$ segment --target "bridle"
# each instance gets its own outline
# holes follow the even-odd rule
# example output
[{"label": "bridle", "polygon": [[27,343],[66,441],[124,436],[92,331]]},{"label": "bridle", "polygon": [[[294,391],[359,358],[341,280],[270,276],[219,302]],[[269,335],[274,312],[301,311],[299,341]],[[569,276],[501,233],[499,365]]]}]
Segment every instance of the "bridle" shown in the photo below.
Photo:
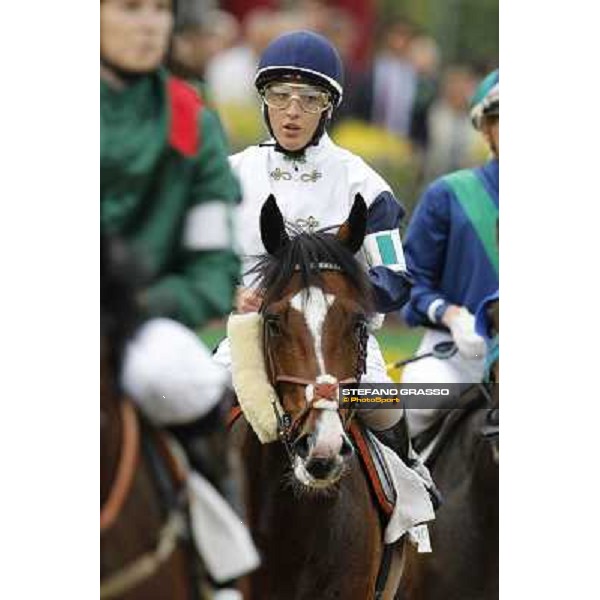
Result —
[{"label": "bridle", "polygon": [[[273,336],[280,335],[276,329],[279,315],[269,314],[265,307],[262,312],[264,317],[263,332],[263,350],[266,362],[268,376],[276,392],[280,383],[289,383],[305,387],[305,406],[294,419],[285,408],[280,409],[274,401],[273,406],[277,423],[278,436],[284,447],[290,463],[293,469],[297,454],[294,443],[298,434],[309,415],[311,410],[327,410],[339,413],[340,406],[337,396],[339,385],[349,383],[359,383],[366,370],[367,347],[369,332],[366,318],[361,318],[356,321],[354,332],[358,353],[353,376],[341,379],[334,383],[319,383],[315,380],[284,373],[278,373],[276,369],[270,342]],[[340,417],[344,431],[348,430],[356,409],[348,409],[345,418]],[[279,403],[283,408],[283,401]]]}]

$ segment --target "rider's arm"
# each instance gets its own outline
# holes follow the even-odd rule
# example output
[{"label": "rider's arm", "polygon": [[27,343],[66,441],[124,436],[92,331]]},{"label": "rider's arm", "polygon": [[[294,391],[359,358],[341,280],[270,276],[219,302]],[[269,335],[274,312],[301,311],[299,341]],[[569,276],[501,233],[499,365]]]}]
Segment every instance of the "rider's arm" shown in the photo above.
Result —
[{"label": "rider's arm", "polygon": [[226,143],[219,126],[218,120],[210,110],[203,109],[201,119],[201,148],[197,157],[198,165],[192,185],[189,208],[184,220],[181,259],[172,272],[156,282],[145,292],[142,300],[149,314],[171,317],[191,327],[199,327],[208,320],[227,314],[231,309],[240,267],[239,259],[233,248],[233,235],[232,210],[240,197],[239,186],[228,164]]},{"label": "rider's arm", "polygon": [[450,223],[450,193],[444,183],[436,182],[427,189],[416,208],[405,237],[405,247],[408,270],[414,282],[409,301],[404,310],[405,319],[409,325],[432,324],[442,325],[443,319],[451,305],[440,289],[440,284],[444,267],[447,259],[447,248]]},{"label": "rider's arm", "polygon": [[378,194],[369,207],[367,218],[367,233],[363,246],[369,267],[369,277],[374,289],[376,308],[377,312],[386,313],[399,309],[407,302],[410,292],[410,280],[407,273],[405,259],[399,232],[399,227],[405,212],[403,207],[390,191],[386,190]]}]

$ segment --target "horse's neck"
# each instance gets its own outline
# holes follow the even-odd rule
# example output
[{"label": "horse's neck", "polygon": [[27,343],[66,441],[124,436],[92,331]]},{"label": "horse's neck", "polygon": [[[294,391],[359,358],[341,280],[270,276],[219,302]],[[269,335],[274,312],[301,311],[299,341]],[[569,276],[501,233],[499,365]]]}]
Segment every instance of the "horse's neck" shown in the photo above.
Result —
[{"label": "horse's neck", "polygon": [[[306,530],[300,530],[299,539],[294,542],[298,551],[298,545],[312,546],[315,542],[311,535],[321,532],[324,537],[323,543],[332,534],[325,529],[313,528],[314,523],[328,522],[331,512],[337,509],[339,490],[333,490],[329,497],[321,496],[316,498],[307,493],[294,488],[293,477],[287,454],[280,443],[261,444],[252,430],[248,428],[244,451],[246,468],[248,516],[254,530],[271,535],[275,532],[284,539],[288,532],[302,522],[313,530],[309,536]],[[352,479],[351,475],[343,478],[341,485],[346,486]]]},{"label": "horse's neck", "polygon": [[104,503],[108,497],[118,466],[122,444],[122,435],[123,429],[120,408],[120,401],[108,354],[101,346],[101,376],[100,380],[101,388],[100,405],[101,435],[101,502]]},{"label": "horse's neck", "polygon": [[[381,554],[381,532],[378,513],[373,503],[367,482],[356,461],[329,497],[313,497],[309,494],[299,494],[292,488],[290,467],[283,446],[278,443],[261,445],[251,429],[245,423],[246,430],[243,451],[247,482],[246,505],[250,527],[263,557],[263,567],[252,576],[252,598],[286,599],[291,598],[343,598],[347,600],[365,600],[373,589]],[[348,572],[347,564],[352,564],[353,568]]]},{"label": "horse's neck", "polygon": [[493,492],[494,480],[497,488],[497,467],[494,473],[492,450],[488,443],[481,437],[480,432],[483,425],[485,409],[476,408],[460,422],[448,441],[446,446],[435,462],[432,471],[433,478],[439,485],[442,493],[450,498],[459,490],[462,497],[459,502],[465,502],[467,496],[471,497],[476,501],[484,500],[483,505],[488,503],[484,499],[487,494]]}]

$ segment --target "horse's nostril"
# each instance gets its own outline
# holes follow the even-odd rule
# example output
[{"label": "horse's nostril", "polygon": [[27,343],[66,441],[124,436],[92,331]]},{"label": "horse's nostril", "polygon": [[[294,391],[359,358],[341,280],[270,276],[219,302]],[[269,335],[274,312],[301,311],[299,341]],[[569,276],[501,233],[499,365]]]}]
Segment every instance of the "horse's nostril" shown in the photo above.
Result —
[{"label": "horse's nostril", "polygon": [[313,458],[306,464],[306,468],[311,475],[317,479],[323,479],[331,473],[334,464],[334,460],[323,458]]},{"label": "horse's nostril", "polygon": [[347,436],[343,436],[342,441],[342,446],[340,451],[340,455],[344,458],[350,458],[354,453],[354,449],[352,444]]},{"label": "horse's nostril", "polygon": [[309,439],[310,435],[305,434],[298,438],[294,444],[294,448],[297,455],[304,459],[307,457],[310,449]]}]

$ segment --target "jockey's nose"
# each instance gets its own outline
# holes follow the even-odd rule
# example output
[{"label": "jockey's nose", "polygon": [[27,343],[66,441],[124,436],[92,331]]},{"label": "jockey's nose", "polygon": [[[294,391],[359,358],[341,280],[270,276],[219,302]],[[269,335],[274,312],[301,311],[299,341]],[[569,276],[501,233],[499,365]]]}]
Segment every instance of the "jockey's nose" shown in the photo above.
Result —
[{"label": "jockey's nose", "polygon": [[297,117],[301,115],[303,111],[298,98],[293,97],[290,102],[290,103],[286,109],[285,108],[287,117]]}]

